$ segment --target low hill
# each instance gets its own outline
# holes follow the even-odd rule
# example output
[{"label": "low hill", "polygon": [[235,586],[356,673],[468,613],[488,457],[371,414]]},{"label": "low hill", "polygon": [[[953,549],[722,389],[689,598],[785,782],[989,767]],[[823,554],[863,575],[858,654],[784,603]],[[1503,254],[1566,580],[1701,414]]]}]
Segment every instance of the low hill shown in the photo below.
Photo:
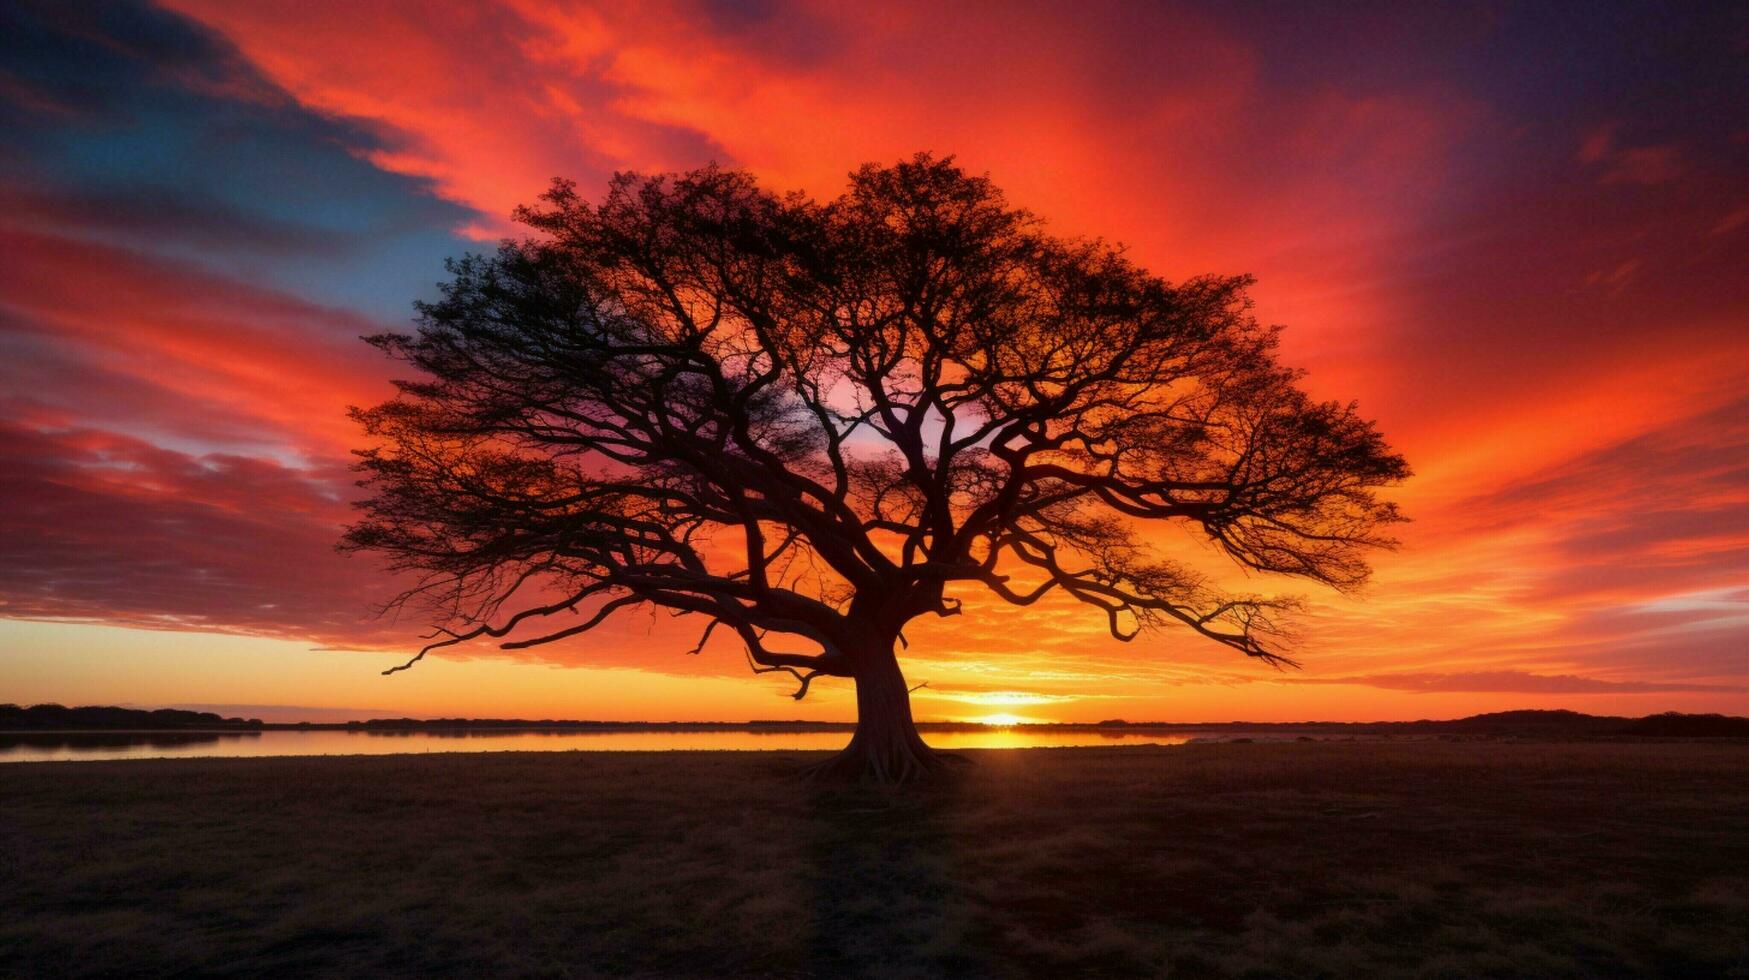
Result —
[{"label": "low hill", "polygon": [[1621,730],[1618,734],[1655,737],[1749,737],[1749,718],[1728,716],[1717,714],[1685,714],[1671,712],[1649,716],[1632,721]]}]

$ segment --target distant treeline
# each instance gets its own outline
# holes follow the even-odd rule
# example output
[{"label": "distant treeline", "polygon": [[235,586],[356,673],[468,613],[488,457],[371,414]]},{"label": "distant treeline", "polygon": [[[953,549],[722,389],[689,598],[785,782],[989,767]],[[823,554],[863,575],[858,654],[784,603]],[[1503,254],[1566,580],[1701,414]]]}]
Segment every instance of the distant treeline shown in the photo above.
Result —
[{"label": "distant treeline", "polygon": [[68,707],[57,704],[43,704],[27,707],[11,704],[0,705],[0,730],[117,730],[128,729],[162,731],[189,730],[260,730],[267,726],[258,719],[225,718],[215,713],[173,709],[146,710],[107,706]]},{"label": "distant treeline", "polygon": [[1216,723],[1177,724],[1115,720],[1101,721],[1097,727],[1116,729],[1157,728],[1279,731],[1360,734],[1459,734],[1505,736],[1749,737],[1749,718],[1716,714],[1691,714],[1668,712],[1637,718],[1592,715],[1566,710],[1540,710],[1532,709],[1486,713],[1458,719],[1391,722],[1299,722],[1265,723],[1240,721]]},{"label": "distant treeline", "polygon": [[[378,719],[333,723],[265,723],[258,719],[225,718],[215,713],[172,709],[147,710],[115,707],[69,707],[53,704],[30,706],[0,705],[0,731],[71,730],[139,730],[143,731],[218,730],[272,731],[277,730],[434,731],[576,730],[587,731],[851,731],[852,723],[793,720],[759,720],[748,722],[637,722],[613,721],[443,718],[435,719]],[[1268,723],[1238,721],[1211,723],[1133,722],[1117,719],[1091,724],[1033,724],[1014,727],[1049,731],[1232,730],[1367,735],[1416,734],[1570,737],[1749,737],[1749,718],[1711,714],[1662,713],[1639,718],[1597,716],[1564,710],[1523,710],[1481,714],[1460,719],[1395,722],[1302,722]],[[988,726],[969,722],[920,723],[924,731],[977,731]]]}]

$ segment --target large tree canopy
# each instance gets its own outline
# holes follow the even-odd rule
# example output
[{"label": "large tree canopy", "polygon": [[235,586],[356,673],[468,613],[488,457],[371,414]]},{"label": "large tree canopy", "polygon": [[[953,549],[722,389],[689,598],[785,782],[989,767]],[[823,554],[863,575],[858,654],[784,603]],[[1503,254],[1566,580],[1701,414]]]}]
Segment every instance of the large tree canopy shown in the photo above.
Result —
[{"label": "large tree canopy", "polygon": [[676,176],[619,175],[596,206],[563,181],[517,217],[538,234],[453,263],[440,301],[421,305],[418,332],[369,338],[414,369],[395,400],[355,414],[376,444],[359,455],[370,497],[345,542],[421,575],[416,590],[447,611],[432,648],[489,636],[517,648],[579,635],[631,606],[658,606],[737,634],[756,670],[793,672],[801,694],[820,675],[856,679],[860,728],[833,771],[902,780],[937,764],[916,734],[894,647],[911,618],[957,613],[964,590],[983,589],[1023,607],[1055,591],[1091,606],[1119,640],[1174,624],[1256,659],[1283,661],[1283,600],[1221,593],[1188,567],[1153,554],[1135,532],[1146,521],[1190,524],[1241,566],[1351,588],[1368,576],[1364,553],[1399,516],[1375,491],[1407,476],[1407,467],[1351,405],[1312,401],[1274,357],[1278,331],[1253,320],[1242,276],[1163,281],[1103,242],[1056,239],[985,179],[922,155],[892,167],[865,166],[831,203],[765,192],[748,173],[711,167]]}]

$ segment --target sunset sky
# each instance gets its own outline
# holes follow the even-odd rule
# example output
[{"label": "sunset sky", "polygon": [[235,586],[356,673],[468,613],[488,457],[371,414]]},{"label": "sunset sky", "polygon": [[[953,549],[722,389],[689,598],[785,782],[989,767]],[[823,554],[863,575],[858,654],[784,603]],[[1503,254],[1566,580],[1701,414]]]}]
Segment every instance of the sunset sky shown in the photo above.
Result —
[{"label": "sunset sky", "polygon": [[[697,627],[632,614],[581,640],[507,654],[488,646],[452,649],[392,678],[377,673],[417,648],[423,622],[371,615],[395,588],[370,559],[333,550],[355,495],[348,451],[363,442],[344,409],[386,398],[392,365],[357,337],[409,325],[413,300],[433,297],[444,260],[517,232],[507,215],[561,175],[596,194],[614,170],[682,170],[714,161],[751,170],[768,186],[834,197],[854,166],[934,151],[990,177],[1060,234],[1107,237],[1162,277],[1251,272],[1259,317],[1287,325],[1283,353],[1319,397],[1355,399],[1417,471],[1393,496],[1413,519],[1363,594],[1351,600],[1296,580],[1253,579],[1248,588],[1307,596],[1298,670],[1278,671],[1177,633],[1117,644],[1097,611],[1065,603],[1015,612],[968,594],[967,616],[916,625],[903,661],[920,719],[1400,720],[1534,706],[1637,715],[1661,710],[1749,711],[1749,8],[1487,3],[1408,12],[1399,4],[496,3],[174,0],[164,4],[9,3],[0,8],[0,601],[0,701],[204,706],[271,719],[398,714],[639,719],[851,718],[850,683],[824,680],[799,704],[788,681],[752,676],[728,635],[688,657]],[[1207,554],[1207,545],[1166,533],[1160,545]]]}]

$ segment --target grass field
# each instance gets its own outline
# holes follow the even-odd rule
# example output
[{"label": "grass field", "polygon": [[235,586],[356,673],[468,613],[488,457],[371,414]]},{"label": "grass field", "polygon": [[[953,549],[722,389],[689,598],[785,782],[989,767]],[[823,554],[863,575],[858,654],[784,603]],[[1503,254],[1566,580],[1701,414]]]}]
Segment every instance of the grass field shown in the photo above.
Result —
[{"label": "grass field", "polygon": [[796,781],[805,753],[505,754],[0,765],[0,973],[9,976],[191,974],[540,976],[1252,974],[1351,975],[1749,975],[1749,744],[1417,742],[1198,745],[1173,748],[982,751],[950,786],[896,791],[829,789]]}]

